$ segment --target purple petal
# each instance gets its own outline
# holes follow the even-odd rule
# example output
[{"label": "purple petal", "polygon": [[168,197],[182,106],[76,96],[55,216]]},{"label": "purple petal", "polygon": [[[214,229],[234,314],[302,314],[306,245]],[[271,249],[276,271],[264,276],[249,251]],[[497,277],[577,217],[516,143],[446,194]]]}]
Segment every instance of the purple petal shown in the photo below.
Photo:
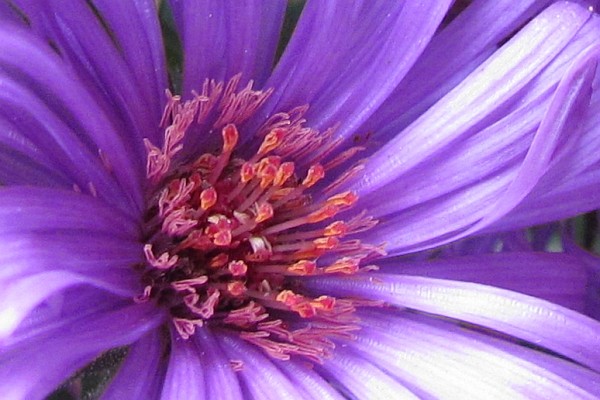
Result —
[{"label": "purple petal", "polygon": [[245,396],[252,399],[269,400],[279,400],[283,398],[304,399],[309,400],[310,398],[304,396],[296,389],[291,381],[262,353],[254,346],[247,344],[241,339],[229,335],[221,334],[216,337],[222,349],[230,360],[243,362],[243,368],[237,373]]},{"label": "purple petal", "polygon": [[549,301],[580,312],[584,311],[587,291],[589,269],[576,255],[548,253],[518,252],[512,253],[483,254],[475,256],[445,258],[428,261],[406,261],[391,259],[378,260],[377,264],[383,273],[401,273],[405,275],[410,275],[477,283],[515,291]]},{"label": "purple petal", "polygon": [[183,95],[188,96],[192,90],[200,91],[204,79],[214,79],[218,81],[226,81],[235,75],[242,73],[241,84],[245,84],[250,79],[254,80],[258,87],[262,87],[272,67],[286,5],[285,1],[277,0],[246,0],[233,3],[228,2],[204,0],[200,1],[178,0],[170,0],[174,16],[178,25],[183,47],[184,61],[184,74]]},{"label": "purple petal", "polygon": [[431,38],[447,10],[450,1],[422,2],[390,2],[374,3],[370,1],[313,1],[307,3],[290,42],[267,85],[275,90],[264,109],[264,114],[287,110],[308,103],[311,107],[306,116],[311,126],[320,129],[326,129],[340,123],[336,134],[340,136],[349,136],[380,105],[412,66]]},{"label": "purple petal", "polygon": [[43,42],[23,31],[1,26],[0,31],[1,44],[0,59],[2,82],[0,89],[1,116],[5,119],[18,122],[18,134],[44,150],[53,157],[53,164],[72,177],[74,183],[86,191],[91,182],[100,196],[122,208],[133,202],[128,208],[141,209],[141,195],[142,159],[138,158],[138,166],[134,167],[134,146],[141,158],[142,152],[141,141],[133,142],[129,131],[118,131],[114,115],[106,114],[98,96],[92,96],[79,80],[74,79],[72,69]]},{"label": "purple petal", "polygon": [[404,382],[421,397],[430,398],[477,398],[483,395],[493,398],[526,398],[530,399],[567,398],[595,398],[600,392],[597,382],[600,376],[596,373],[569,362],[540,352],[463,328],[448,322],[402,313],[382,313],[361,314],[365,327],[356,341],[347,344],[352,348],[393,376]]},{"label": "purple petal", "polygon": [[[600,51],[592,48],[584,51],[560,82],[547,106],[536,105],[535,94],[539,89],[534,89],[525,95],[533,100],[531,106],[523,108],[460,143],[457,149],[450,148],[432,160],[424,160],[419,168],[422,175],[413,171],[411,177],[399,180],[408,185],[405,196],[400,195],[397,200],[386,202],[373,210],[373,214],[397,213],[401,210],[413,207],[395,216],[386,218],[380,229],[372,231],[372,241],[378,242],[384,236],[389,243],[388,250],[392,253],[414,250],[454,240],[475,232],[499,219],[511,210],[530,193],[556,156],[562,145],[569,141],[582,114],[590,94],[590,84],[594,65],[590,65]],[[585,48],[590,41],[580,40],[560,57],[567,56],[581,45]],[[593,31],[588,29],[582,37],[594,41]],[[535,115],[541,111],[541,122],[537,123]],[[390,191],[385,188],[381,194],[373,195],[374,199]],[[465,169],[464,165],[477,165],[478,168]],[[410,190],[411,181],[416,183],[416,190]],[[587,25],[598,30],[600,25]],[[412,225],[418,220],[419,227]],[[528,102],[522,97],[521,102]],[[552,81],[539,80],[548,83]]]},{"label": "purple petal", "polygon": [[121,1],[101,0],[92,1],[110,32],[136,81],[136,86],[140,92],[140,99],[148,103],[147,115],[154,115],[153,121],[157,127],[162,114],[165,91],[168,87],[163,40],[157,15],[155,0],[147,0]]},{"label": "purple petal", "polygon": [[321,294],[326,293],[336,296],[357,296],[361,298],[381,300],[397,306],[405,307],[460,320],[490,328],[530,342],[556,352],[600,371],[600,323],[566,308],[539,299],[497,288],[478,284],[399,275],[377,274],[378,275],[360,276],[343,279],[332,277],[315,278],[307,281],[305,286]]},{"label": "purple petal", "polygon": [[303,392],[306,398],[327,400],[332,399],[343,399],[342,394],[337,390],[325,379],[311,368],[299,361],[289,360],[287,361],[276,362],[277,367],[287,376],[294,386]]},{"label": "purple petal", "polygon": [[[360,192],[369,192],[383,186],[421,162],[427,157],[458,138],[468,134],[481,123],[494,116],[494,112],[502,111],[507,102],[529,83],[565,48],[591,16],[589,12],[573,4],[561,3],[552,6],[543,12],[458,86],[432,107],[420,118],[373,156],[363,178],[354,188]],[[424,138],[423,132],[430,133]]]},{"label": "purple petal", "polygon": [[[205,385],[211,396],[220,400],[234,400],[242,398],[241,390],[238,379],[232,368],[229,360],[221,350],[212,332],[207,329],[197,329],[195,334],[194,339],[197,344],[205,380]],[[216,335],[220,334],[217,331]]]},{"label": "purple petal", "polygon": [[496,49],[498,45],[527,21],[544,8],[550,1],[529,0],[516,2],[509,0],[502,0],[491,2],[484,0],[472,2],[446,27],[436,34],[414,66],[385,102],[360,130],[365,132],[374,131],[373,138],[384,137],[394,135],[425,111],[451,89],[459,83]]},{"label": "purple petal", "polygon": [[143,399],[154,400],[158,399],[161,392],[166,369],[166,363],[162,360],[163,348],[163,344],[158,330],[154,330],[137,341],[130,347],[126,358],[108,387],[101,397],[102,400]]},{"label": "purple petal", "polygon": [[131,217],[112,209],[102,202],[92,197],[72,192],[50,189],[27,187],[11,187],[7,188],[0,188],[0,234],[37,233],[45,233],[61,231],[70,231],[74,233],[93,235],[106,235],[131,241],[137,239],[139,235],[139,229],[137,221]]},{"label": "purple petal", "polygon": [[200,352],[193,341],[182,339],[176,332],[172,332],[171,349],[169,362],[162,391],[161,399],[181,399],[198,400],[208,398],[208,388],[205,383],[205,374],[200,358]]},{"label": "purple petal", "polygon": [[409,399],[420,399],[418,397],[399,382],[371,363],[367,361],[358,354],[340,346],[336,348],[332,357],[325,362],[323,366],[318,368],[326,378],[333,380],[333,382],[341,387],[341,391],[350,394],[351,398],[364,399],[390,399],[394,398]]},{"label": "purple petal", "polygon": [[110,311],[83,318],[51,335],[25,341],[21,345],[12,347],[7,351],[0,351],[0,382],[3,389],[3,397],[13,399],[41,399],[78,369],[105,350],[130,344],[157,326],[161,321],[162,315],[150,304],[144,306],[140,305]]}]

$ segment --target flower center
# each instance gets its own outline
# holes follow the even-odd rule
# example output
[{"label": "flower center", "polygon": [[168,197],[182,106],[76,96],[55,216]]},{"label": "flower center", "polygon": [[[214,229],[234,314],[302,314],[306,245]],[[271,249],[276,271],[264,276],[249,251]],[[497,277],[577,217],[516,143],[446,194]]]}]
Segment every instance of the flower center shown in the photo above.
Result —
[{"label": "flower center", "polygon": [[[340,169],[360,149],[356,147],[330,157],[336,145],[330,138],[332,131],[321,133],[303,126],[305,107],[274,115],[258,132],[260,147],[244,157],[239,150],[240,133],[237,128],[262,104],[270,92],[252,91],[251,84],[235,93],[239,76],[226,84],[206,81],[201,94],[183,104],[179,97],[170,95],[163,119],[166,126],[164,143],[161,149],[146,141],[148,153],[147,174],[151,186],[146,213],[146,242],[144,249],[147,262],[143,267],[144,292],[135,299],[140,302],[152,299],[169,310],[173,327],[182,338],[187,339],[201,326],[208,324],[217,328],[236,331],[246,340],[259,346],[274,358],[287,359],[294,353],[318,361],[327,355],[332,346],[329,336],[347,337],[358,328],[352,313],[361,301],[302,293],[302,277],[323,274],[351,274],[377,268],[364,264],[383,253],[381,248],[342,238],[372,227],[376,222],[361,212],[345,219],[338,217],[357,203],[357,196],[352,192],[335,192],[336,188],[360,168],[360,163],[344,170],[336,180],[325,179],[327,172]],[[190,160],[180,156],[186,134],[192,127],[221,133],[222,143],[220,152],[203,154]]]}]

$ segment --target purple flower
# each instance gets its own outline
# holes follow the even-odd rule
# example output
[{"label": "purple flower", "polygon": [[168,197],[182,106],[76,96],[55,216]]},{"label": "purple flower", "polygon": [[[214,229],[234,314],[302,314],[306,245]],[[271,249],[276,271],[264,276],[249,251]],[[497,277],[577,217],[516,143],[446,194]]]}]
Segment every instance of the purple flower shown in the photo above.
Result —
[{"label": "purple flower", "polygon": [[462,11],[448,13],[452,1],[309,1],[282,58],[272,67],[286,5],[284,1],[223,2],[172,0],[169,4],[183,52],[180,94],[172,95],[155,1],[68,1],[14,0],[0,2],[0,201],[0,381],[5,399],[41,399],[103,352],[127,345],[127,355],[102,395],[104,399],[297,398],[594,398],[600,396],[600,323],[584,314],[597,315],[585,298],[597,260],[576,251],[554,254],[537,251],[478,251],[505,239],[501,234],[591,211],[600,205],[600,152],[596,64],[600,51],[600,18],[584,3],[540,1],[473,1]]}]

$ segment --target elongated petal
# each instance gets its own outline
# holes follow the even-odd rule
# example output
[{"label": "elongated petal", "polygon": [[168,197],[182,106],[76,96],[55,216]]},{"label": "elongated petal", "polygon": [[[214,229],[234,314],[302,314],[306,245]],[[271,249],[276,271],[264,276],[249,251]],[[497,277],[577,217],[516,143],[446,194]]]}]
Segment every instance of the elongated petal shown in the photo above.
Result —
[{"label": "elongated petal", "polygon": [[128,352],[127,357],[119,369],[118,373],[113,379],[101,398],[105,400],[138,399],[146,399],[151,400],[158,399],[161,392],[166,369],[166,363],[164,363],[161,357],[164,350],[160,335],[158,330],[154,330],[137,341],[131,346]]},{"label": "elongated petal", "polygon": [[214,79],[218,81],[226,81],[235,75],[242,74],[242,84],[251,79],[255,81],[258,87],[262,87],[272,67],[273,61],[285,10],[285,0],[249,0],[230,2],[204,0],[200,1],[178,0],[170,0],[174,16],[178,25],[183,47],[184,61],[184,71],[183,96],[189,96],[192,90],[199,91],[205,79]]},{"label": "elongated petal", "polygon": [[37,233],[65,231],[77,232],[84,234],[110,235],[114,237],[130,240],[135,240],[139,234],[139,228],[136,220],[113,209],[102,202],[92,197],[72,192],[58,190],[29,187],[12,187],[8,188],[0,188],[0,234]]},{"label": "elongated petal", "polygon": [[470,282],[493,286],[515,291],[546,300],[580,312],[585,311],[589,269],[577,255],[553,253],[512,252],[510,253],[480,254],[476,256],[456,257],[451,257],[428,261],[406,261],[390,259],[376,262],[382,272],[460,281]]},{"label": "elongated petal", "polygon": [[307,118],[311,126],[324,130],[339,123],[338,136],[348,136],[380,105],[412,66],[427,44],[447,10],[450,1],[427,2],[423,1],[374,3],[370,1],[310,1],[306,5],[291,41],[266,86],[273,87],[275,91],[265,107],[265,113],[276,111],[285,111],[303,104],[310,104]]},{"label": "elongated petal", "polygon": [[343,399],[342,394],[325,379],[319,374],[312,369],[301,363],[293,360],[287,360],[289,361],[276,362],[276,364],[280,370],[284,372],[296,388],[301,389],[307,398],[322,399]]},{"label": "elongated petal", "polygon": [[410,399],[419,399],[416,395],[407,389],[400,383],[380,369],[376,366],[370,363],[360,356],[360,353],[353,353],[347,349],[337,348],[332,358],[328,360],[319,370],[323,371],[324,375],[335,382],[342,388],[342,392],[348,392],[353,398],[368,399],[376,399],[380,400],[393,398]]},{"label": "elongated petal", "polygon": [[205,383],[205,373],[203,370],[199,352],[194,342],[181,339],[175,331],[172,334],[170,358],[161,397],[162,400],[179,399],[183,399],[198,400],[208,398],[208,389]]},{"label": "elongated petal", "polygon": [[[119,129],[119,120],[112,114],[105,112],[106,106],[83,85],[81,80],[74,79],[72,69],[45,43],[27,32],[2,25],[0,29],[0,75],[2,79],[0,90],[1,118],[11,121],[19,121],[17,133],[3,132],[12,136],[22,137],[45,151],[55,167],[72,178],[72,184],[76,184],[84,191],[97,191],[99,196],[121,208],[139,210],[141,206],[141,157],[135,167],[134,154],[142,155],[141,140],[135,146],[129,133]],[[91,183],[96,190],[88,188]]]},{"label": "elongated petal", "polygon": [[454,19],[436,35],[407,75],[384,103],[360,130],[366,132],[373,132],[372,139],[392,137],[426,110],[461,81],[476,68],[496,49],[498,45],[522,25],[545,7],[551,1],[527,0],[516,3],[510,0],[502,0],[491,2],[483,0],[472,2]]},{"label": "elongated petal", "polygon": [[269,400],[290,399],[309,399],[296,389],[290,380],[274,365],[272,361],[254,347],[246,343],[241,339],[227,335],[219,335],[217,338],[222,349],[232,361],[242,362],[242,368],[238,373],[244,396],[244,398]]},{"label": "elongated petal", "polygon": [[497,288],[478,284],[409,276],[380,274],[376,276],[358,277],[345,279],[333,278],[315,278],[306,284],[309,288],[337,296],[357,296],[362,298],[382,300],[398,306],[415,309],[442,316],[453,318],[493,329],[549,349],[600,371],[600,342],[600,323],[566,308],[539,299]]},{"label": "elongated petal", "polygon": [[404,382],[422,397],[429,398],[479,397],[483,393],[492,398],[521,398],[536,399],[559,398],[596,398],[600,390],[598,383],[598,374],[567,361],[524,347],[463,328],[451,323],[404,313],[363,313],[364,333],[354,342],[350,342],[349,346],[394,377]]},{"label": "elongated petal", "polygon": [[237,376],[233,370],[229,359],[220,348],[215,338],[219,333],[214,333],[206,329],[197,329],[194,338],[197,345],[201,364],[205,379],[205,384],[207,392],[214,398],[218,398],[224,400],[236,400],[243,398]]},{"label": "elongated petal", "polygon": [[[594,60],[599,54],[595,47],[585,49],[596,36],[590,36],[599,27],[595,18],[581,32],[581,39],[573,42],[568,50],[554,61],[559,65],[566,60],[570,61],[574,50],[582,45],[585,50],[568,70],[555,90],[544,95],[543,87],[531,87],[529,92],[521,96],[521,101],[526,104],[529,99],[532,103],[520,109],[460,143],[456,151],[451,148],[438,154],[436,162],[432,159],[417,167],[404,183],[415,182],[416,190],[407,187],[406,195],[398,196],[397,200],[386,202],[374,210],[375,214],[390,214],[378,230],[373,231],[373,241],[379,241],[384,236],[389,244],[388,250],[392,253],[418,249],[439,244],[471,234],[500,219],[514,208],[531,192],[565,145],[576,137],[572,132],[578,132],[577,125],[585,111],[590,94],[590,83],[595,69]],[[551,65],[544,73],[553,71],[555,80],[561,78],[555,65]],[[379,196],[385,196],[389,189],[384,188],[380,195],[372,195],[372,201]],[[482,168],[464,168],[464,162]],[[547,104],[538,102],[551,93]],[[457,169],[456,162],[460,159],[463,167]],[[552,83],[551,78],[537,82]],[[432,190],[423,191],[423,183]],[[412,225],[418,220],[420,227]],[[401,226],[393,232],[389,230]],[[463,134],[470,135],[467,130]]]},{"label": "elongated petal", "polygon": [[101,352],[112,348],[127,345],[137,340],[160,323],[162,316],[150,305],[137,305],[132,307],[119,309],[83,318],[51,335],[25,342],[5,352],[0,352],[0,382],[4,390],[3,396],[8,399],[42,399],[59,384]]}]

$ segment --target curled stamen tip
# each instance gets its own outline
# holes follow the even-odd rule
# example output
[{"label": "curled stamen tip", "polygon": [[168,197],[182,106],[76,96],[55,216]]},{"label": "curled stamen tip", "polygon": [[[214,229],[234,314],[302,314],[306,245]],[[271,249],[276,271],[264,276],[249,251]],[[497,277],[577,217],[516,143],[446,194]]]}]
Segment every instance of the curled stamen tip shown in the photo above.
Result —
[{"label": "curled stamen tip", "polygon": [[247,289],[243,282],[238,281],[234,281],[227,284],[227,289],[228,293],[235,297],[239,297],[243,295],[246,291]]},{"label": "curled stamen tip", "polygon": [[246,162],[242,165],[240,173],[240,178],[242,183],[245,183],[249,181],[255,176],[256,172],[256,165],[249,162]]}]

